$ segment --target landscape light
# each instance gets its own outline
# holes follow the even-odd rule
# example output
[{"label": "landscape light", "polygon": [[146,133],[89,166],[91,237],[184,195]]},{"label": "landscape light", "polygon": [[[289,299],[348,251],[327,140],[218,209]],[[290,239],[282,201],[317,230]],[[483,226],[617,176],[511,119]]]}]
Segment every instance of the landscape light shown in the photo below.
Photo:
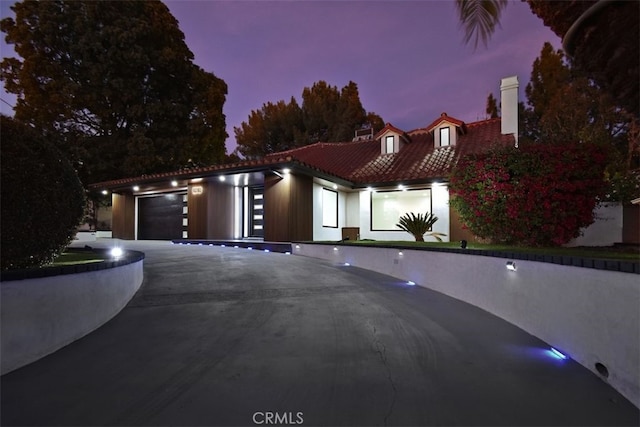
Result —
[{"label": "landscape light", "polygon": [[556,349],[552,347],[551,346],[550,351],[551,353],[558,358],[564,360],[568,358],[566,355]]},{"label": "landscape light", "polygon": [[115,247],[111,249],[110,253],[113,258],[118,258],[122,256],[123,255],[123,251],[122,249],[118,247]]},{"label": "landscape light", "polygon": [[297,250],[298,249],[300,248],[300,245],[297,245],[295,246]]},{"label": "landscape light", "polygon": [[350,266],[350,263],[347,262],[343,264],[346,266]]},{"label": "landscape light", "polygon": [[461,240],[460,242],[460,246],[462,249],[466,249],[468,244],[467,240]]},{"label": "landscape light", "polygon": [[226,245],[224,244],[222,244],[221,247],[226,247]]},{"label": "landscape light", "polygon": [[207,245],[209,246],[214,246],[214,245],[210,243],[210,244]]},{"label": "landscape light", "polygon": [[334,251],[338,251],[338,248],[336,247],[333,248]]},{"label": "landscape light", "polygon": [[402,256],[403,254],[402,250],[401,252],[400,250],[398,253],[399,256]]},{"label": "landscape light", "polygon": [[251,247],[246,248],[249,250],[253,250],[253,248]]},{"label": "landscape light", "polygon": [[268,249],[264,249],[265,254],[266,253],[269,253],[271,251]]},{"label": "landscape light", "polygon": [[516,266],[515,261],[508,261],[506,264],[506,266],[507,270],[512,271],[516,271]]},{"label": "landscape light", "polygon": [[285,251],[285,255],[291,255],[291,252],[287,251],[286,253]]},{"label": "landscape light", "polygon": [[238,246],[236,245],[234,245],[234,248],[238,248]]},{"label": "landscape light", "polygon": [[406,284],[410,286],[415,286],[416,284],[415,282],[411,281],[407,281],[407,283]]}]

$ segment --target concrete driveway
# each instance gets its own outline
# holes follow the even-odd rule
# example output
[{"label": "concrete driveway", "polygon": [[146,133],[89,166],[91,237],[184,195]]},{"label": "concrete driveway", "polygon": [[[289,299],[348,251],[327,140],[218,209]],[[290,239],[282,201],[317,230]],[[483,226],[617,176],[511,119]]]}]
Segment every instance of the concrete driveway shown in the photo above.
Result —
[{"label": "concrete driveway", "polygon": [[139,293],[116,318],[86,337],[45,358],[1,378],[1,425],[163,426],[264,425],[510,425],[640,425],[640,412],[626,399],[576,362],[553,358],[542,341],[488,313],[441,294],[368,271],[290,255],[220,247],[171,245],[165,242],[126,242],[124,246],[145,252],[145,280]]}]

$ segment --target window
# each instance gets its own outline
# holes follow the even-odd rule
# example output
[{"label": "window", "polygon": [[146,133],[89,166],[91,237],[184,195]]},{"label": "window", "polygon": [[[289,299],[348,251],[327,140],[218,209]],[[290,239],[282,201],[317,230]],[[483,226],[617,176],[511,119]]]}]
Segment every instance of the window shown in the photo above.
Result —
[{"label": "window", "polygon": [[390,136],[386,136],[385,141],[385,153],[394,153],[394,136],[392,135]]},{"label": "window", "polygon": [[448,127],[442,127],[444,128],[440,128],[440,146],[449,146],[450,144],[450,128]]},{"label": "window", "polygon": [[322,212],[323,210],[322,223],[323,227],[338,228],[338,192],[323,188],[322,191]]},{"label": "window", "polygon": [[401,231],[396,225],[402,215],[412,212],[416,214],[430,212],[432,211],[431,196],[431,189],[414,189],[416,190],[398,191],[383,191],[371,193],[371,229],[374,231]]}]

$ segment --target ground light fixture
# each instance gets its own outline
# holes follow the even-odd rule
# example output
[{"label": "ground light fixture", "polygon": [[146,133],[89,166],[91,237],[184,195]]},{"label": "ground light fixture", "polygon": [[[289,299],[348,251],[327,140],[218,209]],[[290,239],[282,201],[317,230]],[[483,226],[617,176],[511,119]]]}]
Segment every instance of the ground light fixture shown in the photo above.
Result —
[{"label": "ground light fixture", "polygon": [[347,262],[345,262],[344,265],[346,266],[350,266],[351,264]]},{"label": "ground light fixture", "polygon": [[123,251],[122,248],[118,247],[115,247],[111,249],[110,254],[112,257],[117,259],[123,255]]},{"label": "ground light fixture", "polygon": [[550,350],[551,354],[552,354],[559,359],[564,360],[565,360],[569,357],[563,353],[553,347],[551,347]]},{"label": "ground light fixture", "polygon": [[512,271],[516,271],[516,265],[515,261],[508,261],[506,264],[506,266],[507,270]]},{"label": "ground light fixture", "polygon": [[416,284],[416,283],[412,281],[408,281],[405,283],[409,286],[415,286]]}]

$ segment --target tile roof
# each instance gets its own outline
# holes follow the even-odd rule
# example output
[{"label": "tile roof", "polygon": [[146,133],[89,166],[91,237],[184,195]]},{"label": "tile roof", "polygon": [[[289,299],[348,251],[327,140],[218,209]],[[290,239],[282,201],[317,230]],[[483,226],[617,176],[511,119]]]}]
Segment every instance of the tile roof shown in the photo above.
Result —
[{"label": "tile roof", "polygon": [[136,182],[151,182],[169,178],[187,178],[218,173],[232,173],[242,171],[263,169],[283,163],[296,163],[304,167],[351,182],[355,185],[394,183],[406,181],[445,179],[461,155],[469,153],[483,151],[492,146],[501,145],[513,145],[515,141],[513,135],[502,135],[500,118],[492,119],[466,124],[450,117],[441,116],[435,123],[439,123],[442,119],[465,126],[466,132],[458,136],[456,146],[434,147],[433,133],[429,131],[435,125],[404,132],[394,127],[412,142],[406,145],[397,153],[381,154],[379,140],[364,140],[340,143],[318,143],[285,151],[270,154],[261,159],[243,161],[238,163],[218,165],[178,171],[145,175],[141,177],[120,179],[91,185],[91,187],[114,187]]},{"label": "tile roof", "polygon": [[399,152],[390,154],[380,154],[380,143],[374,140],[339,143],[318,143],[266,156],[265,160],[281,156],[286,156],[323,172],[334,175],[357,184],[384,183],[445,178],[449,173],[461,155],[485,150],[491,146],[500,145],[513,145],[515,141],[512,135],[501,135],[500,119],[491,119],[465,125],[467,132],[459,136],[455,146],[441,147],[434,148],[433,134],[428,132],[428,128],[417,129],[407,133],[412,143],[404,146]]}]

